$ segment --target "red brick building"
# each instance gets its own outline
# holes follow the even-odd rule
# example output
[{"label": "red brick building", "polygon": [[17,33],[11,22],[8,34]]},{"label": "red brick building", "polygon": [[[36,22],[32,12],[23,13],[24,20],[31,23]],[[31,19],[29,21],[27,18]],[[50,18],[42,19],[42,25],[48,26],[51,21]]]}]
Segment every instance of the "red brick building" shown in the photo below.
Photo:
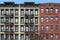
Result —
[{"label": "red brick building", "polygon": [[40,4],[39,11],[39,15],[40,19],[39,17],[40,27],[40,39],[43,40],[59,40],[60,38],[60,4],[58,3],[46,3],[44,4]]}]

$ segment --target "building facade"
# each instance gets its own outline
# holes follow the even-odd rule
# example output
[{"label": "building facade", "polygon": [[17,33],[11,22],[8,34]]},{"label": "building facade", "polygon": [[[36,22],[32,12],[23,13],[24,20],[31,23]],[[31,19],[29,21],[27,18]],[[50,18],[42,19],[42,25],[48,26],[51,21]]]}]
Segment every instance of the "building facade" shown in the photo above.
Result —
[{"label": "building facade", "polygon": [[33,2],[26,2],[23,4],[16,4],[13,2],[4,2],[4,4],[0,4],[0,40],[38,40],[38,4],[36,4]]},{"label": "building facade", "polygon": [[60,38],[60,26],[59,28],[60,24],[59,26],[60,22],[59,23],[60,20],[60,4],[58,3],[47,3],[43,4],[45,3],[41,4],[36,4],[33,2],[24,2],[24,4],[16,4],[13,2],[5,2],[2,4],[0,4],[0,40],[59,40]]},{"label": "building facade", "polygon": [[60,13],[60,4],[58,3],[47,3],[43,4],[40,4],[39,10],[40,12],[39,13],[40,21],[39,19],[40,23],[40,39],[43,40],[59,40],[60,38],[60,21],[59,23],[60,19],[60,15],[59,17]]}]

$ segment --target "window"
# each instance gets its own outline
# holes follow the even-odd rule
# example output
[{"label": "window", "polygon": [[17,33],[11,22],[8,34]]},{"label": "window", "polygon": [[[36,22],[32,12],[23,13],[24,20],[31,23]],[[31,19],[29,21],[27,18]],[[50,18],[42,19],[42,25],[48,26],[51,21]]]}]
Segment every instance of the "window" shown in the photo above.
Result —
[{"label": "window", "polygon": [[18,9],[15,9],[15,15],[18,15]]},{"label": "window", "polygon": [[25,11],[25,14],[29,14],[29,10],[27,8]]},{"label": "window", "polygon": [[35,20],[35,24],[38,24],[38,18],[36,16]]},{"label": "window", "polygon": [[14,10],[12,8],[10,11],[10,14],[14,14]]},{"label": "window", "polygon": [[4,32],[4,25],[1,25],[1,32]]},{"label": "window", "polygon": [[4,31],[9,31],[9,27],[10,26],[6,25],[6,30]]},{"label": "window", "polygon": [[25,35],[25,40],[28,40],[28,34]]},{"label": "window", "polygon": [[34,38],[33,34],[30,34],[30,40],[33,40],[33,36]]},{"label": "window", "polygon": [[30,25],[30,31],[33,31],[33,27],[34,26]]},{"label": "window", "polygon": [[15,22],[16,24],[20,21],[18,21],[18,17],[15,17]]},{"label": "window", "polygon": [[58,8],[55,9],[56,15],[58,12]]},{"label": "window", "polygon": [[14,18],[10,18],[10,22],[13,23],[14,23]]},{"label": "window", "polygon": [[41,30],[44,30],[44,25],[41,25]]},{"label": "window", "polygon": [[24,9],[21,9],[21,14],[19,15],[24,16]]},{"label": "window", "polygon": [[22,33],[24,30],[24,25],[21,25],[20,30]]},{"label": "window", "polygon": [[1,40],[4,40],[4,34],[1,34]]},{"label": "window", "polygon": [[48,17],[49,19],[48,15],[46,18],[46,22],[48,22]]},{"label": "window", "polygon": [[31,16],[33,13],[33,9],[31,9],[30,12]]},{"label": "window", "polygon": [[1,23],[4,23],[4,17],[1,17]]},{"label": "window", "polygon": [[46,40],[48,40],[48,34],[46,34]]},{"label": "window", "polygon": [[18,32],[18,25],[15,25],[15,32]]},{"label": "window", "polygon": [[58,31],[58,25],[56,25],[56,31]]},{"label": "window", "polygon": [[50,31],[53,31],[53,25],[50,26]]},{"label": "window", "polygon": [[37,34],[35,34],[35,40],[39,40],[39,35]]},{"label": "window", "polygon": [[44,9],[42,7],[41,12],[42,13],[44,13]]},{"label": "window", "polygon": [[46,25],[46,31],[48,31],[48,25]]},{"label": "window", "polygon": [[1,9],[1,15],[5,14],[4,13],[4,9]]},{"label": "window", "polygon": [[53,40],[53,34],[50,35],[50,40]]},{"label": "window", "polygon": [[58,16],[56,16],[56,22],[58,22]]},{"label": "window", "polygon": [[28,17],[27,19],[26,17],[25,22],[28,23],[29,21]]},{"label": "window", "polygon": [[20,40],[24,40],[24,34],[21,34],[20,36]]},{"label": "window", "polygon": [[11,24],[10,29],[10,31],[13,32],[14,30],[14,28]]},{"label": "window", "polygon": [[46,9],[46,13],[48,13],[49,9],[47,7]]},{"label": "window", "polygon": [[9,40],[9,36],[10,35],[6,34],[6,40]]},{"label": "window", "polygon": [[53,8],[51,8],[50,11],[50,13],[53,13]]},{"label": "window", "polygon": [[25,31],[29,31],[29,28],[27,24],[25,27]]},{"label": "window", "polygon": [[10,40],[13,40],[14,39],[14,35],[12,34],[10,34]]},{"label": "window", "polygon": [[44,22],[44,17],[42,15],[41,20],[41,22]]},{"label": "window", "polygon": [[18,34],[15,34],[15,40],[18,40]]},{"label": "window", "polygon": [[6,15],[8,15],[9,14],[9,10],[7,8],[6,10]]},{"label": "window", "polygon": [[50,20],[50,22],[53,22],[53,17],[51,15]]},{"label": "window", "polygon": [[58,40],[58,34],[56,34],[56,40]]},{"label": "window", "polygon": [[38,9],[35,9],[35,16],[38,16]]},{"label": "window", "polygon": [[30,22],[33,22],[33,18],[30,18]]},{"label": "window", "polygon": [[9,23],[9,18],[7,16],[5,22],[8,23]]},{"label": "window", "polygon": [[21,17],[21,19],[20,23],[23,24],[24,24],[24,17]]},{"label": "window", "polygon": [[35,25],[35,31],[38,32],[38,25]]}]

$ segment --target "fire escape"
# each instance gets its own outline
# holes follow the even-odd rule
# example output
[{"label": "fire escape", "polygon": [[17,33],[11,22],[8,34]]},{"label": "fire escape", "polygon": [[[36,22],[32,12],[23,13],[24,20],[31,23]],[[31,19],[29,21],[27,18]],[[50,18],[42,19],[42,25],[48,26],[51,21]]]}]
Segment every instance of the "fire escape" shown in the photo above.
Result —
[{"label": "fire escape", "polygon": [[[5,18],[4,25],[5,23],[5,28],[4,32],[6,35],[6,36],[5,40],[9,40],[9,34],[10,36],[10,40],[14,40],[14,38],[12,37],[14,33],[14,28],[11,27],[14,27],[14,22],[11,22],[11,19],[9,19],[14,17],[14,14],[4,14]],[[7,28],[7,26],[8,26],[8,27]]]},{"label": "fire escape", "polygon": [[[29,19],[29,21],[31,22],[25,22],[25,26],[26,25],[30,28],[29,26],[31,25],[34,29],[33,25],[34,27],[34,22],[32,21],[30,21],[32,17],[32,20],[34,18],[34,14],[29,14],[31,15],[25,14],[25,18]],[[36,39],[30,37],[35,35],[34,32],[36,31],[33,30],[31,31],[25,31],[25,34],[29,34],[28,35],[30,39],[30,40],[34,40]]]},{"label": "fire escape", "polygon": [[40,40],[44,40],[44,36],[45,32],[46,31],[42,30],[40,32]]}]

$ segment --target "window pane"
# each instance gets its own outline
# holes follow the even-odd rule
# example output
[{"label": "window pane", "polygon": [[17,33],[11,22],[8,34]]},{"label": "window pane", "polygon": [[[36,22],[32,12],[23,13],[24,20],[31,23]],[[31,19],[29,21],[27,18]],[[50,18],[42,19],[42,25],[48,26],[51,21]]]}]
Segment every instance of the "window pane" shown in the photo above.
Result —
[{"label": "window pane", "polygon": [[14,35],[12,34],[10,34],[10,40],[13,40],[14,39]]},{"label": "window pane", "polygon": [[50,26],[50,31],[53,31],[53,25]]},{"label": "window pane", "polygon": [[47,15],[46,20],[47,23],[49,18],[49,17]]},{"label": "window pane", "polygon": [[21,11],[20,15],[23,16],[24,16],[24,9],[21,9]]},{"label": "window pane", "polygon": [[35,25],[35,30],[37,33],[38,29],[38,25]]},{"label": "window pane", "polygon": [[13,23],[14,23],[14,18],[10,18],[10,22]]},{"label": "window pane", "polygon": [[4,40],[4,34],[1,34],[1,40]]},{"label": "window pane", "polygon": [[25,40],[28,40],[28,34],[25,35]]},{"label": "window pane", "polygon": [[15,40],[18,40],[18,34],[15,34]]},{"label": "window pane", "polygon": [[56,22],[58,22],[58,16],[56,16]]},{"label": "window pane", "polygon": [[25,14],[29,14],[29,10],[27,8],[25,11]]},{"label": "window pane", "polygon": [[53,8],[51,8],[50,11],[50,13],[53,13]]},{"label": "window pane", "polygon": [[22,33],[24,30],[24,25],[21,25],[20,30]]},{"label": "window pane", "polygon": [[47,7],[46,9],[46,13],[48,13],[49,9]]},{"label": "window pane", "polygon": [[43,32],[44,28],[44,25],[41,25],[41,29]]},{"label": "window pane", "polygon": [[44,17],[42,15],[41,20],[41,22],[44,22]]},{"label": "window pane", "polygon": [[46,25],[46,31],[48,31],[48,25]]},{"label": "window pane", "polygon": [[58,34],[56,34],[56,40],[58,40]]},{"label": "window pane", "polygon": [[7,9],[6,8],[5,14],[8,15],[9,14],[9,10]]},{"label": "window pane", "polygon": [[12,8],[10,11],[10,14],[14,14],[14,10]]},{"label": "window pane", "polygon": [[6,25],[6,30],[4,31],[9,31],[9,27],[10,26]]},{"label": "window pane", "polygon": [[50,20],[50,22],[53,22],[53,17],[51,15]]},{"label": "window pane", "polygon": [[56,31],[58,31],[58,25],[56,25]]},{"label": "window pane", "polygon": [[46,34],[46,40],[48,40],[48,34]]},{"label": "window pane", "polygon": [[21,19],[20,23],[23,24],[24,24],[24,17],[21,17]]},{"label": "window pane", "polygon": [[28,23],[29,21],[28,17],[27,19],[26,17],[25,22]]},{"label": "window pane", "polygon": [[29,29],[28,25],[26,25],[25,28],[26,31],[30,30]]},{"label": "window pane", "polygon": [[20,36],[20,40],[24,40],[24,34],[21,34]]},{"label": "window pane", "polygon": [[35,24],[38,24],[38,18],[36,16],[35,20]]},{"label": "window pane", "polygon": [[42,7],[41,12],[42,13],[44,13],[44,9]]},{"label": "window pane", "polygon": [[38,9],[35,9],[35,16],[39,15],[38,14]]},{"label": "window pane", "polygon": [[15,9],[15,15],[18,15],[18,9]]},{"label": "window pane", "polygon": [[16,24],[20,21],[18,21],[18,17],[15,18],[15,22]]},{"label": "window pane", "polygon": [[53,40],[53,34],[50,35],[50,40]]},{"label": "window pane", "polygon": [[56,7],[55,11],[57,15],[58,12],[58,9]]},{"label": "window pane", "polygon": [[30,18],[30,22],[32,23],[33,22],[33,18]]},{"label": "window pane", "polygon": [[33,27],[34,26],[30,25],[30,31],[33,31]]},{"label": "window pane", "polygon": [[1,32],[4,32],[4,25],[1,25]]},{"label": "window pane", "polygon": [[18,32],[18,25],[15,25],[15,32]]},{"label": "window pane", "polygon": [[4,35],[6,36],[5,40],[9,40],[9,35],[8,34]]},{"label": "window pane", "polygon": [[1,23],[4,23],[4,17],[1,17]]},{"label": "window pane", "polygon": [[14,30],[14,28],[11,24],[10,29],[10,31],[13,32]]},{"label": "window pane", "polygon": [[5,14],[4,13],[4,9],[1,9],[1,15]]}]

